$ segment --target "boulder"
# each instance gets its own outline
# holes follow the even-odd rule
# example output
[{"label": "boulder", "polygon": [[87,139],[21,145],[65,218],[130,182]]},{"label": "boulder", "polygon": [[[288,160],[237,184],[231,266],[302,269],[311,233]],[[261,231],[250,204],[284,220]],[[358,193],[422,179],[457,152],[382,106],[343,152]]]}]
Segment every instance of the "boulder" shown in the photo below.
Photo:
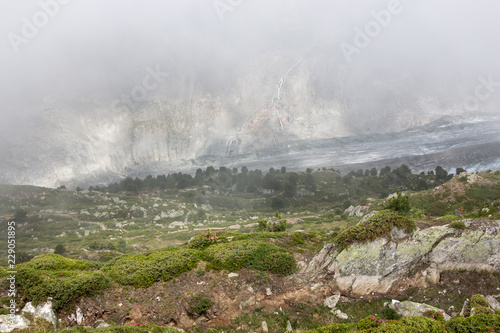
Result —
[{"label": "boulder", "polygon": [[407,317],[420,316],[428,310],[432,310],[442,312],[445,320],[449,320],[451,317],[444,312],[444,310],[434,307],[424,303],[419,303],[408,301],[404,301],[402,302],[394,302],[391,306],[396,312],[402,316]]},{"label": "boulder", "polygon": [[29,327],[30,323],[30,321],[23,316],[21,315],[0,315],[0,332],[11,332],[15,329],[25,329]]}]

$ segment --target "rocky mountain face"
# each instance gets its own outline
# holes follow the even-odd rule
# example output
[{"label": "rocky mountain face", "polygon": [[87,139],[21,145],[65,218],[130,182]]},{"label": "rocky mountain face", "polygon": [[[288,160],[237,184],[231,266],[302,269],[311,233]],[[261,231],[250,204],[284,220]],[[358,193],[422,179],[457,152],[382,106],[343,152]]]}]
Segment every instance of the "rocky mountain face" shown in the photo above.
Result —
[{"label": "rocky mountain face", "polygon": [[[205,87],[195,74],[172,74],[143,100],[116,96],[107,94],[67,95],[56,93],[46,98],[43,103],[20,119],[18,123],[2,132],[0,183],[29,184],[53,187],[61,184],[72,185],[102,180],[108,175],[137,173],[139,169],[144,173],[167,172],[173,169],[194,168],[211,164],[230,164],[246,158],[245,163],[255,162],[257,167],[266,167],[266,163],[260,163],[261,151],[276,156],[299,142],[296,151],[303,152],[309,150],[308,144],[300,147],[301,143],[342,137],[355,138],[364,135],[366,142],[373,141],[370,135],[394,133],[430,123],[446,115],[455,116],[463,113],[462,100],[429,95],[427,91],[419,89],[411,92],[396,89],[398,85],[413,86],[418,78],[403,75],[361,83],[359,76],[343,66],[339,54],[319,59],[269,54],[248,65],[225,84],[216,88]],[[379,155],[376,159],[392,158],[378,146],[364,153]],[[339,63],[323,69],[331,76],[320,73],[325,59],[335,63],[336,58]],[[324,148],[334,153],[344,146],[342,140],[341,147],[327,144]],[[370,96],[375,92],[381,93],[375,98]],[[272,163],[287,164],[286,160]],[[388,89],[382,82],[393,87]],[[453,147],[440,147],[445,150]]]}]

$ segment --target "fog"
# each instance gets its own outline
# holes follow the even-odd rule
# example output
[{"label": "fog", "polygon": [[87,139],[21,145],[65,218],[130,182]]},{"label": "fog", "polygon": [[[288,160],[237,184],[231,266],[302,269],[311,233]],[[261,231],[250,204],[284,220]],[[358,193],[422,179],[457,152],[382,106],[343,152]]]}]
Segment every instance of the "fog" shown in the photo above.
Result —
[{"label": "fog", "polygon": [[[251,113],[272,97],[275,82],[289,68],[302,60],[297,70],[307,74],[307,83],[319,104],[335,101],[342,104],[343,124],[353,132],[359,129],[376,133],[381,131],[390,116],[399,113],[402,106],[430,98],[435,112],[460,113],[488,112],[498,114],[500,99],[500,48],[498,41],[500,2],[493,0],[478,1],[385,1],[311,0],[185,0],[181,1],[81,0],[18,0],[0,0],[0,132],[2,160],[14,148],[23,150],[26,137],[34,137],[42,111],[55,105],[59,108],[73,108],[73,114],[91,112],[84,107],[75,106],[75,101],[92,100],[108,106],[121,94],[128,94],[135,85],[142,83],[148,69],[160,68],[165,75],[159,87],[149,98],[190,100],[195,96],[221,96],[247,89],[246,107],[234,108],[228,131],[234,132]],[[464,101],[477,95],[478,84],[482,93],[479,103],[467,105]],[[409,108],[410,112],[420,112],[423,107]]]}]

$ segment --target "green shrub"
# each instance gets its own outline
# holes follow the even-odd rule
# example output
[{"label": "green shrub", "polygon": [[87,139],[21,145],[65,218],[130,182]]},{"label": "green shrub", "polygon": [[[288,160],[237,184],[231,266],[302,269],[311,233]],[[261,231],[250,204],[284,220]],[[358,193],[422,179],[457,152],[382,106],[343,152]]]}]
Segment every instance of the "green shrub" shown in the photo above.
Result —
[{"label": "green shrub", "polygon": [[48,253],[50,254],[42,254],[37,256],[28,262],[18,265],[21,267],[30,268],[40,270],[87,270],[98,269],[102,264],[95,262],[74,259],[70,259],[57,254]]},{"label": "green shrub", "polygon": [[378,327],[384,324],[384,320],[371,315],[360,320],[357,324],[357,328],[361,330],[367,330]]},{"label": "green shrub", "polygon": [[405,214],[410,212],[410,205],[409,196],[403,196],[398,188],[397,192],[397,196],[389,200],[388,204],[386,205],[386,209],[392,210],[398,212]]},{"label": "green shrub", "polygon": [[390,210],[383,210],[371,217],[366,221],[360,224],[348,228],[340,232],[333,241],[336,245],[342,249],[344,249],[355,242],[362,242],[375,240],[376,238],[390,234],[391,230],[395,227],[402,229],[409,234],[416,230],[416,225],[414,221],[407,217],[400,214],[400,213]]},{"label": "green shrub", "polygon": [[470,301],[470,308],[474,308],[480,306],[489,307],[489,305],[485,297],[479,294],[473,294]]},{"label": "green shrub", "polygon": [[303,333],[344,333],[351,332],[354,325],[350,324],[338,324],[334,323],[329,325],[318,328],[311,330],[306,331]]},{"label": "green shrub", "polygon": [[151,252],[145,255],[132,255],[119,258],[112,266],[109,272],[110,276],[117,282],[123,285],[131,285],[135,287],[148,287],[160,279],[166,281],[186,271],[193,269],[199,261],[200,257],[199,251],[190,249],[183,249],[179,250],[174,250],[164,251],[160,250]]},{"label": "green shrub", "polygon": [[100,272],[74,271],[42,271],[31,268],[18,268],[17,282],[23,296],[27,300],[37,304],[47,301],[47,297],[53,297],[53,309],[58,312],[72,302],[86,296],[91,296],[101,291],[110,286],[110,279]]},{"label": "green shrub", "polygon": [[462,221],[455,221],[450,224],[450,227],[458,230],[465,230],[466,228],[466,226],[464,222]]},{"label": "green shrub", "polygon": [[399,333],[446,333],[444,324],[438,321],[429,318],[423,317],[405,317],[397,321],[393,321],[387,322],[385,326],[381,326],[371,331],[372,332]]},{"label": "green shrub", "polygon": [[198,235],[191,239],[187,247],[191,249],[202,250],[206,248],[212,244],[212,242],[209,238],[204,236],[205,235]]},{"label": "green shrub", "polygon": [[204,251],[204,259],[210,263],[206,267],[219,270],[224,269],[231,271],[246,268],[272,272],[276,274],[283,275],[291,274],[295,270],[296,264],[294,257],[278,246],[254,240],[245,240],[226,243],[222,243],[211,246]]},{"label": "green shrub", "polygon": [[212,300],[204,295],[203,294],[199,294],[189,299],[187,311],[192,314],[197,315],[199,315],[206,312],[213,304]]},{"label": "green shrub", "polygon": [[382,318],[386,319],[387,320],[398,320],[402,318],[402,316],[397,313],[394,309],[387,307],[386,307],[382,310],[381,314]]},{"label": "green shrub", "polygon": [[480,314],[465,318],[461,317],[455,317],[445,323],[447,332],[452,333],[482,333],[499,332],[498,328],[500,327],[500,315],[486,314]]},{"label": "green shrub", "polygon": [[[479,305],[479,306],[474,307],[474,315],[483,314],[493,314],[496,312],[488,306],[489,307]],[[472,311],[472,306],[471,309]]]},{"label": "green shrub", "polygon": [[292,256],[285,252],[272,252],[265,255],[261,258],[262,262],[263,270],[272,272],[278,275],[287,275],[294,271],[296,267],[296,263]]},{"label": "green shrub", "polygon": [[275,221],[259,220],[257,221],[258,225],[258,230],[261,232],[282,232],[286,231],[287,227],[287,223],[286,220]]},{"label": "green shrub", "polygon": [[422,314],[422,316],[439,321],[443,322],[444,320],[444,318],[443,311],[439,311],[428,309]]}]

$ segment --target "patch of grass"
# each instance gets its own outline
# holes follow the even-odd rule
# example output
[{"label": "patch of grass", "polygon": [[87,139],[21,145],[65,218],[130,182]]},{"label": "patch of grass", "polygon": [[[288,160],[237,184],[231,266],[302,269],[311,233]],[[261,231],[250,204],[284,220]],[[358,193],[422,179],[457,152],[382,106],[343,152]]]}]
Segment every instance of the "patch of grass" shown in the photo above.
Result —
[{"label": "patch of grass", "polygon": [[110,268],[109,273],[113,280],[123,285],[131,285],[135,287],[149,287],[155,282],[160,280],[167,281],[173,277],[190,270],[194,268],[200,259],[200,252],[192,249],[182,249],[178,250],[159,250],[150,252],[144,255],[134,255],[119,257]]},{"label": "patch of grass", "polygon": [[211,246],[205,250],[203,256],[209,263],[206,268],[211,268],[219,270],[225,269],[230,271],[245,268],[264,271],[268,271],[280,275],[287,275],[292,273],[296,267],[296,263],[294,257],[278,246],[254,240],[246,240],[227,243],[222,243]]}]

